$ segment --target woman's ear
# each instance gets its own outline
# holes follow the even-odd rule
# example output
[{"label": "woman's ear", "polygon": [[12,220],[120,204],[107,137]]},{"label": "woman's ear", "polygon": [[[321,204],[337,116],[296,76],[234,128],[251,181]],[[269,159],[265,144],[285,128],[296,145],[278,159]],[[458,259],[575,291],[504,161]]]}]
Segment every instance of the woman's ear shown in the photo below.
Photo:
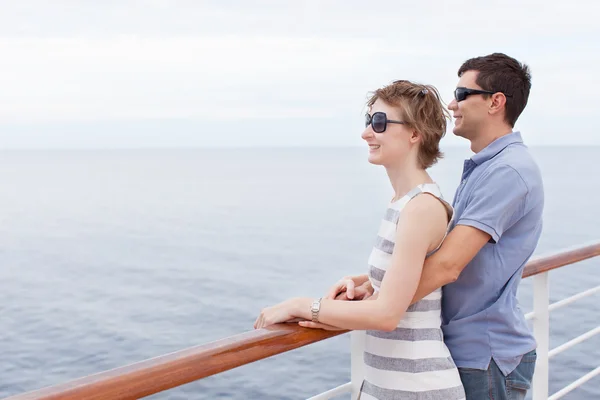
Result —
[{"label": "woman's ear", "polygon": [[410,139],[411,143],[415,143],[419,141],[420,139],[420,135],[416,130],[412,130]]}]

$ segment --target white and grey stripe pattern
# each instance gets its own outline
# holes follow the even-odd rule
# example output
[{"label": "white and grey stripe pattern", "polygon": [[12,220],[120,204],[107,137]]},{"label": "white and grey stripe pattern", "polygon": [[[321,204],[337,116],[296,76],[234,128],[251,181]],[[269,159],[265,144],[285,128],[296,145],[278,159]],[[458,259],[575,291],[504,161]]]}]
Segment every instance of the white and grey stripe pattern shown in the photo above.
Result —
[{"label": "white and grey stripe pattern", "polygon": [[[457,400],[464,399],[465,395],[457,369],[444,342],[441,327],[441,289],[438,289],[420,301],[409,307],[396,329],[390,332],[380,331],[367,331],[364,358],[365,378],[361,389],[360,400],[379,400],[396,399],[419,400]],[[399,200],[390,204],[384,215],[373,250],[369,258],[369,277],[375,290],[379,290],[381,283],[390,264],[394,247],[395,235],[400,213],[409,201],[420,193],[429,193],[440,199],[452,214],[452,208],[443,200],[438,184],[423,184],[415,188]]]}]

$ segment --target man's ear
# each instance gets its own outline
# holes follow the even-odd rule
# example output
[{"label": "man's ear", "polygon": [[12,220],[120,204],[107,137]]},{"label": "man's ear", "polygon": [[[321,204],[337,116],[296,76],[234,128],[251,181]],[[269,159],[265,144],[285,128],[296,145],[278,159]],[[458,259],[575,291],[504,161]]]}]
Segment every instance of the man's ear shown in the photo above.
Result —
[{"label": "man's ear", "polygon": [[496,114],[500,112],[505,109],[506,102],[506,98],[504,94],[502,93],[494,93],[491,97],[491,102],[488,111],[489,114]]}]

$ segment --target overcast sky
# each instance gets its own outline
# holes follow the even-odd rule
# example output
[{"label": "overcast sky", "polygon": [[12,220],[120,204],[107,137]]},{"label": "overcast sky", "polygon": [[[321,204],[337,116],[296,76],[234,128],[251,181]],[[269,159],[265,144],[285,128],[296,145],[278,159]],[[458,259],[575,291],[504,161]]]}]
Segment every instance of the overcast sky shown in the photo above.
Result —
[{"label": "overcast sky", "polygon": [[[600,144],[597,100],[600,93],[600,2],[596,1],[299,1],[8,1],[0,0],[0,148],[192,147],[201,146],[360,145],[366,93],[395,79],[409,79],[437,86],[448,103],[457,81],[456,70],[466,58],[501,51],[529,64],[534,78],[530,102],[517,125],[530,145]],[[466,145],[450,133],[444,140],[445,145]]]}]

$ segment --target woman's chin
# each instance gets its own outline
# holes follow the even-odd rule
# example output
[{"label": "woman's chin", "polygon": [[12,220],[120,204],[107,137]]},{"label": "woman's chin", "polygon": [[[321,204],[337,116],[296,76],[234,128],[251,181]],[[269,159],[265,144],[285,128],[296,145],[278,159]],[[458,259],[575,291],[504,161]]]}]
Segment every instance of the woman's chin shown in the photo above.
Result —
[{"label": "woman's chin", "polygon": [[369,163],[370,163],[374,165],[382,165],[382,162],[381,157],[375,154],[369,154],[368,159]]}]

